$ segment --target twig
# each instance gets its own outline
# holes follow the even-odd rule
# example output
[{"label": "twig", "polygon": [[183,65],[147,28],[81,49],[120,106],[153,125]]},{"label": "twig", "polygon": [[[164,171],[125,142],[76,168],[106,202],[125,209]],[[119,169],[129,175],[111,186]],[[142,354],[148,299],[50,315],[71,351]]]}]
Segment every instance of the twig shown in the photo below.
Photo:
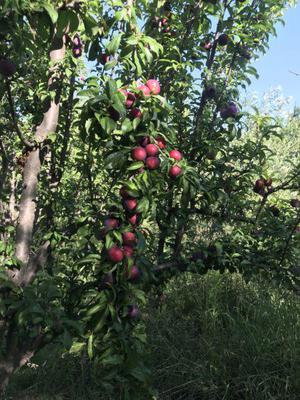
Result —
[{"label": "twig", "polygon": [[282,256],[280,261],[280,265],[282,265],[284,261],[289,245],[293,235],[297,228],[300,222],[300,212],[296,220],[294,226],[293,224],[293,228],[290,233],[287,239],[286,244],[284,248]]},{"label": "twig", "polygon": [[15,130],[20,140],[24,146],[30,149],[34,148],[36,144],[29,141],[25,138],[18,125],[17,119],[15,111],[13,99],[9,80],[7,78],[6,82],[6,86],[8,99],[10,110],[10,112]]},{"label": "twig", "polygon": [[289,71],[290,73],[296,75],[296,76],[300,76],[300,74],[292,71],[290,69]]}]

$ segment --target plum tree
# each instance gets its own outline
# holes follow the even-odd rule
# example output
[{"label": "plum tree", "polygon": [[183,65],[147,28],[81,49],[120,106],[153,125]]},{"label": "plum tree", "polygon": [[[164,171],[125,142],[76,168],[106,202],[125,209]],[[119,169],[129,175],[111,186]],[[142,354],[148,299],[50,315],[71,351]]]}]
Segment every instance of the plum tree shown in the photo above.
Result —
[{"label": "plum tree", "polygon": [[[289,0],[231,2],[153,1],[25,1],[4,3],[0,5],[3,36],[0,43],[1,127],[0,149],[1,159],[0,184],[0,258],[3,269],[0,278],[0,328],[1,340],[0,385],[3,392],[12,374],[49,342],[59,342],[68,350],[84,351],[103,367],[103,381],[115,390],[113,398],[149,398],[149,380],[141,349],[146,339],[139,307],[145,300],[148,291],[164,277],[188,267],[202,273],[212,267],[249,272],[263,265],[276,265],[295,262],[294,245],[299,224],[298,209],[276,199],[277,194],[299,186],[296,164],[283,180],[276,176],[275,183],[262,181],[255,189],[260,197],[253,193],[253,183],[258,176],[270,176],[264,169],[267,137],[274,133],[274,124],[267,116],[255,115],[249,119],[240,112],[239,88],[245,85],[256,71],[240,53],[246,48],[254,59],[267,48],[269,37]],[[271,197],[281,213],[277,218],[272,218],[268,201]],[[197,260],[190,255],[198,252],[209,255]],[[214,238],[214,254],[207,250]],[[248,130],[259,136],[247,138]],[[126,268],[135,277],[128,279]],[[215,157],[206,157],[212,149]]]}]

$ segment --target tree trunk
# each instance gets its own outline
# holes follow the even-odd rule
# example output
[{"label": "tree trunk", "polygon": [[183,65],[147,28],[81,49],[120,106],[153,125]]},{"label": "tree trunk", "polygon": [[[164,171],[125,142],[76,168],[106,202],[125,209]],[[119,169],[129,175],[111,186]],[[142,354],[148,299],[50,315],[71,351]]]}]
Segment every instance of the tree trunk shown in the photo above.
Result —
[{"label": "tree trunk", "polygon": [[15,369],[12,361],[5,361],[0,363],[0,399],[2,399],[4,395],[10,379],[13,374]]}]

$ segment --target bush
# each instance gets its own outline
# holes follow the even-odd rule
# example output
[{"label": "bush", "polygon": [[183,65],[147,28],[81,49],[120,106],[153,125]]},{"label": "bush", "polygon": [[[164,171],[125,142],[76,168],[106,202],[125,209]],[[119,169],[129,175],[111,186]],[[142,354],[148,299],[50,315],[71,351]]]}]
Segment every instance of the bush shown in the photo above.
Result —
[{"label": "bush", "polygon": [[300,305],[298,297],[284,290],[272,288],[270,284],[254,282],[246,283],[240,275],[211,272],[202,277],[189,273],[174,279],[167,284],[164,293],[165,297],[164,304],[158,309],[153,305],[147,310],[148,320],[148,333],[151,344],[151,361],[154,374],[155,384],[160,393],[159,400],[183,399],[188,400],[228,399],[233,400],[299,399],[300,385]]}]

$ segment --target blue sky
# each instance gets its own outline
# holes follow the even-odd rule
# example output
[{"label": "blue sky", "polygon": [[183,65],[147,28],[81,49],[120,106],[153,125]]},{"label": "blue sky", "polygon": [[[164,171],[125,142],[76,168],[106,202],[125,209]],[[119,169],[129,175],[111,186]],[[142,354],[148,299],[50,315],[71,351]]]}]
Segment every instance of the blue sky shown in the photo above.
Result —
[{"label": "blue sky", "polygon": [[295,8],[292,8],[287,11],[284,17],[286,26],[278,25],[277,36],[271,39],[269,51],[253,64],[256,68],[260,76],[258,80],[254,80],[248,89],[248,93],[257,92],[259,98],[272,87],[282,86],[283,95],[287,97],[292,96],[291,107],[295,105],[300,106],[300,76],[296,76],[288,71],[292,71],[300,74],[300,3]]}]

